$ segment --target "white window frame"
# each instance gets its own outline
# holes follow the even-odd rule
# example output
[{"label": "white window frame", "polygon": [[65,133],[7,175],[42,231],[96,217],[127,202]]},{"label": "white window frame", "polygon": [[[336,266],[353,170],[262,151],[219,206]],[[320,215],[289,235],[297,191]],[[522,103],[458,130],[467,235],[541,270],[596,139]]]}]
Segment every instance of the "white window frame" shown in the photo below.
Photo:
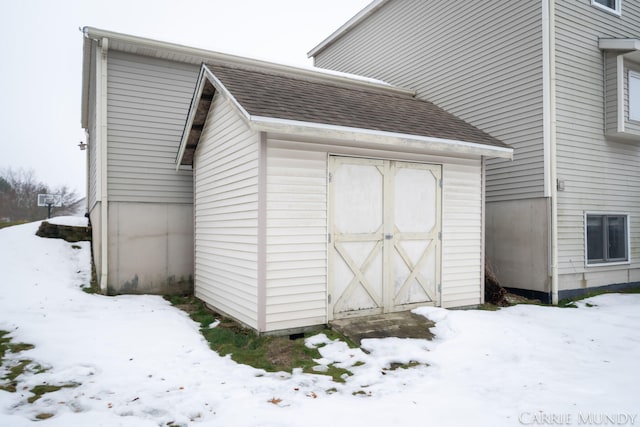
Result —
[{"label": "white window frame", "polygon": [[621,16],[622,3],[622,0],[614,0],[615,2],[615,8],[611,8],[601,3],[596,0],[591,0],[591,5],[604,11],[614,14],[618,16]]},{"label": "white window frame", "polygon": [[627,90],[628,100],[628,119],[635,121],[640,121],[640,73],[629,69],[628,74]]},{"label": "white window frame", "polygon": [[[585,266],[590,267],[597,267],[621,265],[629,265],[631,262],[630,233],[631,225],[631,217],[629,213],[619,212],[586,211],[584,213],[584,252]],[[624,216],[626,219],[626,260],[617,261],[602,261],[590,262],[588,255],[587,216]]]}]

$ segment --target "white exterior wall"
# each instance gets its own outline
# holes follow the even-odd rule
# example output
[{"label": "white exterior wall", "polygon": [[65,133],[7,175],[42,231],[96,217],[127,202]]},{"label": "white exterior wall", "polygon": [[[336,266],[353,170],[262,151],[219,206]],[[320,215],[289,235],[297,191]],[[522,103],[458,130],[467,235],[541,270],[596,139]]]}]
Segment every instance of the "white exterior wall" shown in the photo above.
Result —
[{"label": "white exterior wall", "polygon": [[544,173],[542,65],[542,1],[530,1],[504,2],[482,0],[471,0],[448,2],[426,0],[422,1],[389,1],[315,57],[316,66],[382,79],[393,84],[417,90],[417,96],[430,101],[515,148],[514,160],[492,159],[487,160],[486,201],[496,201],[544,197]]},{"label": "white exterior wall", "polygon": [[[586,1],[556,2],[557,39],[557,116],[558,178],[564,182],[565,190],[558,193],[559,256],[560,289],[565,290],[636,281],[640,280],[640,172],[638,165],[640,157],[640,142],[618,142],[605,136],[605,105],[611,108],[611,99],[604,100],[604,69],[611,70],[612,64],[604,61],[605,55],[598,48],[598,38],[640,38],[640,2],[622,1],[622,15],[618,17],[591,6],[590,1]],[[585,267],[584,211],[592,211],[630,214],[631,260],[630,265]]]},{"label": "white exterior wall", "polygon": [[481,158],[462,159],[376,150],[280,139],[274,136],[267,139],[267,265],[266,312],[267,330],[285,329],[325,323],[327,314],[327,164],[329,155],[348,155],[439,164],[443,166],[443,205],[442,278],[442,306],[457,307],[483,303],[483,266],[481,168]]},{"label": "white exterior wall", "polygon": [[195,267],[195,295],[209,305],[253,328],[258,329],[258,221],[259,134],[251,130],[225,99],[216,94],[194,158],[194,175]]},{"label": "white exterior wall", "polygon": [[482,233],[483,225],[482,218],[483,212],[481,162],[477,159],[465,161],[448,162],[443,165],[442,218],[442,307],[458,307],[478,304],[484,302],[483,265],[483,245]]},{"label": "white exterior wall", "polygon": [[327,269],[327,153],[278,148],[276,144],[267,144],[267,203],[266,207],[267,227],[267,261],[266,322],[267,330],[285,329],[326,323]]}]

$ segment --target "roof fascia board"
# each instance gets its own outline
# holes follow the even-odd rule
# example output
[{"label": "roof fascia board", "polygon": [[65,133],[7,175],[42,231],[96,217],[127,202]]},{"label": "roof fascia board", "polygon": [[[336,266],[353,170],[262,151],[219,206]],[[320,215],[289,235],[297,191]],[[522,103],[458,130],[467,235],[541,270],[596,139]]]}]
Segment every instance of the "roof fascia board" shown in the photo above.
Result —
[{"label": "roof fascia board", "polygon": [[400,148],[424,149],[426,144],[434,150],[513,159],[513,149],[508,147],[498,147],[485,144],[463,141],[391,132],[307,122],[258,116],[250,116],[250,121],[253,128],[258,131],[269,132],[277,132],[289,134],[298,134],[308,136],[335,138],[353,140],[355,136],[362,141]]},{"label": "roof fascia board", "polygon": [[598,43],[600,50],[620,50],[635,51],[640,50],[640,39],[628,39],[602,38],[604,39],[599,39]]},{"label": "roof fascia board", "polygon": [[[95,40],[106,38],[135,46],[175,53],[193,57],[197,63],[208,62],[216,62],[225,64],[236,65],[292,74],[299,76],[332,82],[339,82],[357,87],[374,88],[384,91],[411,96],[416,95],[414,90],[357,78],[358,76],[351,78],[326,72],[320,69],[316,70],[292,66],[261,60],[223,53],[140,37],[89,27],[83,27],[84,37]],[[111,50],[118,50],[116,46],[111,42]]]},{"label": "roof fascia board", "polygon": [[374,0],[357,14],[330,35],[319,44],[307,53],[307,57],[311,58],[315,56],[338,39],[373,13],[387,2],[389,0]]}]

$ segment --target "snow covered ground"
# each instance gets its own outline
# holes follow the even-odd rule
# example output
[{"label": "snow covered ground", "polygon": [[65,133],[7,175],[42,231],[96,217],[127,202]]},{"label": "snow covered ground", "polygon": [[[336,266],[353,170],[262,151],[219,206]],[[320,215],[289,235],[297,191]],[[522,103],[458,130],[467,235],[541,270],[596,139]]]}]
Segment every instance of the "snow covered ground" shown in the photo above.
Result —
[{"label": "snow covered ground", "polygon": [[[300,373],[276,375],[240,365],[211,351],[188,316],[157,296],[127,296],[109,297],[86,294],[79,288],[90,281],[89,243],[80,243],[80,250],[65,241],[35,237],[38,222],[0,230],[0,330],[10,331],[14,342],[32,343],[36,348],[8,357],[33,360],[49,370],[20,376],[18,393],[0,392],[0,426],[116,426],[387,426],[406,425],[439,426],[606,425],[640,425],[640,295],[604,295],[580,302],[577,310],[522,305],[494,312],[421,309],[417,310],[436,322],[434,341],[391,339],[363,341],[368,354],[318,335],[308,340],[307,345],[323,345],[319,365],[365,363],[352,369],[354,375],[344,384],[334,384],[325,376]],[[42,383],[79,385],[46,394],[33,404],[26,403],[32,387]],[[386,372],[383,368],[390,362],[422,361],[429,365]],[[32,421],[40,413],[56,414],[45,421]],[[79,224],[77,219],[59,219],[55,222]]]}]

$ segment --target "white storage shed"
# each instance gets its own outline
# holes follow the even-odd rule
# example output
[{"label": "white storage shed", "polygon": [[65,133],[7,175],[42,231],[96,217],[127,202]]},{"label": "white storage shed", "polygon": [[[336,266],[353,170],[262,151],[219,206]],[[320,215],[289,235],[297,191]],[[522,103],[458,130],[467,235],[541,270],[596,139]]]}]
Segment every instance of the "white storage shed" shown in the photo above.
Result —
[{"label": "white storage shed", "polygon": [[363,79],[249,61],[245,64],[211,63],[202,66],[177,158],[178,168],[194,166],[195,295],[216,310],[230,316],[261,333],[294,333],[344,317],[406,310],[422,305],[457,307],[483,303],[484,227],[484,158],[512,156],[512,148],[428,102],[416,99],[411,91]]}]

